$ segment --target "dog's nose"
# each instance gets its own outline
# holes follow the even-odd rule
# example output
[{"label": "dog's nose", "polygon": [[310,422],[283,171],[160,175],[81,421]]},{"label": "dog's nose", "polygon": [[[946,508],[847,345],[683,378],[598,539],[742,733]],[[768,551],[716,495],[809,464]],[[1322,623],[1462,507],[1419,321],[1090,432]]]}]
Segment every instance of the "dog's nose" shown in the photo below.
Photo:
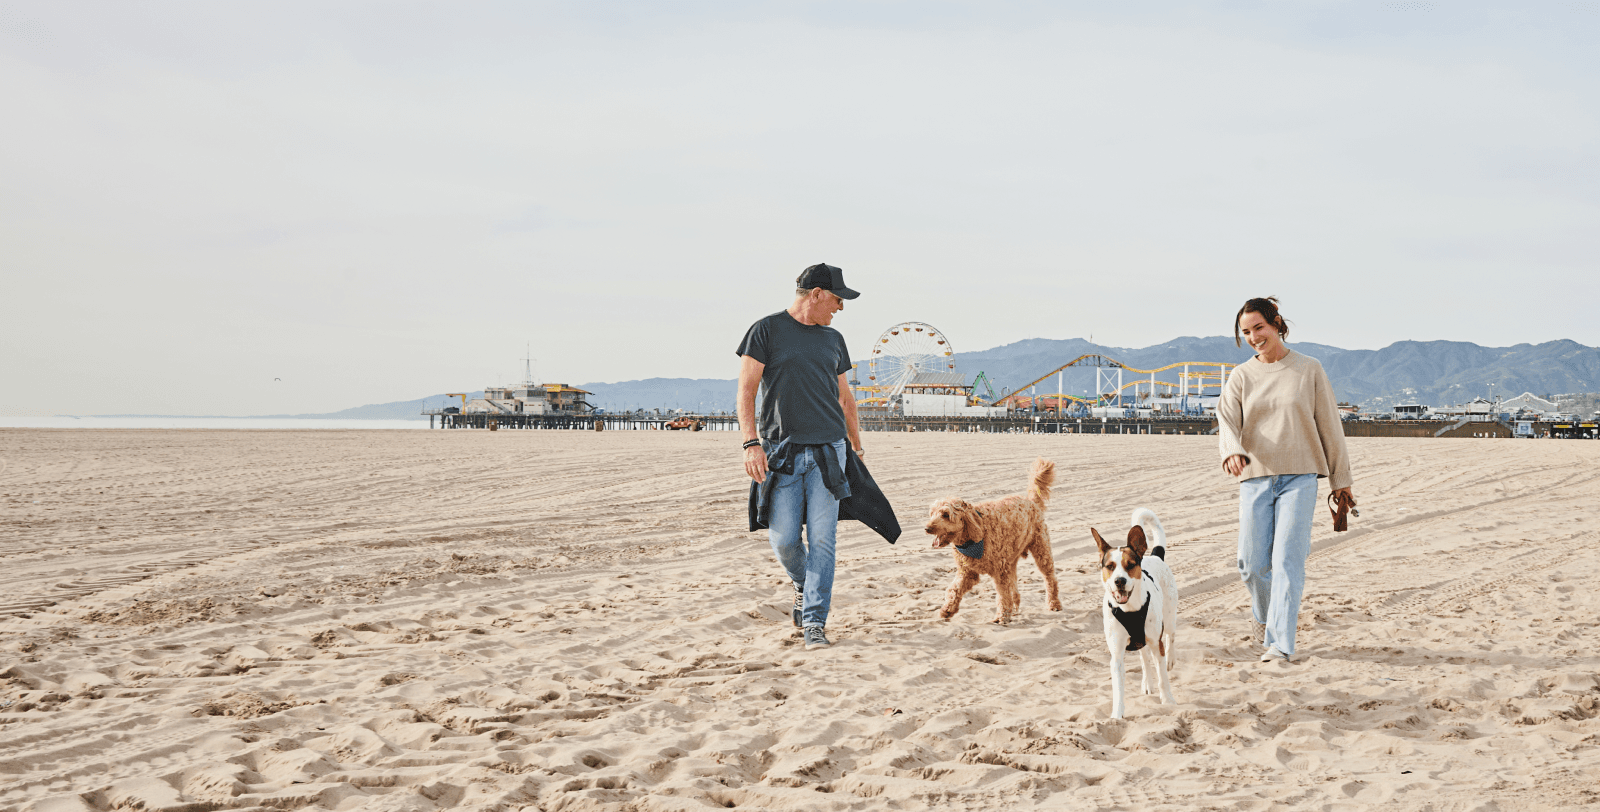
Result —
[{"label": "dog's nose", "polygon": [[1126,587],[1127,579],[1122,577],[1117,577],[1113,582],[1117,588],[1122,589]]}]

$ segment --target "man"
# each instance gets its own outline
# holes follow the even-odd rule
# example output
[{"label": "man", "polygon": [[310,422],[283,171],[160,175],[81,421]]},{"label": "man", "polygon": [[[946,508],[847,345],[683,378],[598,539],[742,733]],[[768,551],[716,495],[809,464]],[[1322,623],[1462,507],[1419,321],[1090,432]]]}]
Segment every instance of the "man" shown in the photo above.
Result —
[{"label": "man", "polygon": [[[805,269],[798,279],[795,298],[788,308],[752,324],[736,352],[741,358],[737,400],[746,473],[764,488],[769,475],[773,480],[766,501],[770,545],[792,581],[795,594],[793,621],[803,632],[807,650],[830,646],[825,632],[835,568],[835,539],[840,501],[851,496],[845,470],[848,443],[858,456],[863,454],[855,403],[846,376],[852,364],[842,335],[829,326],[846,301],[860,294],[844,285],[842,269],[821,263]],[[762,392],[759,416],[755,407],[758,386]],[[801,543],[802,525],[806,533],[806,544]]]}]

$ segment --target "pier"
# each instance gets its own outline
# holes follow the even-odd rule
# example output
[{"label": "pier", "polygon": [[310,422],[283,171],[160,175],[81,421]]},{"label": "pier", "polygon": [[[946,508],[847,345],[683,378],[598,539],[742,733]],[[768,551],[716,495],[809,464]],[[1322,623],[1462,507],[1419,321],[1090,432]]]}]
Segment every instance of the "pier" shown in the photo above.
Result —
[{"label": "pier", "polygon": [[738,421],[734,415],[666,415],[645,413],[595,414],[533,414],[472,412],[463,414],[454,409],[431,409],[422,412],[429,416],[430,428],[508,430],[672,430],[674,423],[689,423],[681,430],[696,431],[738,431]]},{"label": "pier", "polygon": [[[1215,417],[1083,418],[1018,414],[1006,417],[860,417],[863,431],[937,431],[1015,433],[1144,435],[1214,435],[1218,431]],[[1517,435],[1511,425],[1494,420],[1466,420],[1450,421],[1416,420],[1381,421],[1349,420],[1342,423],[1345,437],[1509,438]],[[1531,437],[1594,437],[1592,423],[1587,434],[1580,430],[1550,433],[1553,424],[1545,422],[1530,423]]]},{"label": "pier", "polygon": [[1146,435],[1153,434],[1210,434],[1215,432],[1216,420],[1209,418],[1149,418],[1145,419],[1056,417],[1044,415],[1018,414],[1004,417],[860,416],[860,424],[863,431],[945,431],[952,432]]},{"label": "pier", "polygon": [[[1215,435],[1218,426],[1214,417],[1187,416],[1131,418],[1058,417],[1020,413],[1001,417],[955,416],[950,417],[859,415],[862,432],[940,431],[945,432],[1122,435]],[[505,430],[627,431],[677,430],[692,431],[739,431],[737,416],[730,414],[670,414],[648,413],[597,414],[522,414],[460,413],[453,409],[426,410],[431,428]],[[1489,438],[1522,437],[1568,439],[1598,439],[1600,431],[1593,422],[1529,422],[1521,434],[1515,425],[1493,420],[1464,419],[1455,421],[1431,420],[1348,420],[1342,423],[1346,437]]]}]

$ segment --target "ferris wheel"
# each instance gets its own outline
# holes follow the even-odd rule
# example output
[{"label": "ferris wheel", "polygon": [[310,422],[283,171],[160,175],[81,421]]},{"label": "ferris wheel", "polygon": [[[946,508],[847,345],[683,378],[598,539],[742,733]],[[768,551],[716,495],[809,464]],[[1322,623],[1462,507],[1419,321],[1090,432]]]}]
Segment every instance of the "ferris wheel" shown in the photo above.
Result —
[{"label": "ferris wheel", "polygon": [[891,327],[882,334],[874,345],[869,361],[869,373],[870,385],[878,387],[892,398],[900,393],[919,373],[950,372],[955,368],[953,348],[946,337],[929,324],[917,322],[904,322]]}]

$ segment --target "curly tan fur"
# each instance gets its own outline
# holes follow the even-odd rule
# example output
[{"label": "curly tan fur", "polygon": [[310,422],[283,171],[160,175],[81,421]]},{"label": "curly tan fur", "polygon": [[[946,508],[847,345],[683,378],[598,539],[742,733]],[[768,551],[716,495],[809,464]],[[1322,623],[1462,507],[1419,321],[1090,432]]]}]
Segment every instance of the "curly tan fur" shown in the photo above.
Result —
[{"label": "curly tan fur", "polygon": [[962,598],[978,583],[980,576],[987,575],[994,581],[997,593],[997,613],[994,623],[1006,624],[1020,607],[1017,570],[1020,558],[1031,555],[1046,582],[1049,610],[1061,610],[1045,512],[1055,475],[1054,463],[1040,458],[1033,463],[1029,491],[975,504],[953,497],[933,502],[924,530],[935,537],[933,548],[965,544],[979,539],[985,542],[982,558],[974,559],[952,549],[957,572],[939,616],[947,620],[958,612]]}]

